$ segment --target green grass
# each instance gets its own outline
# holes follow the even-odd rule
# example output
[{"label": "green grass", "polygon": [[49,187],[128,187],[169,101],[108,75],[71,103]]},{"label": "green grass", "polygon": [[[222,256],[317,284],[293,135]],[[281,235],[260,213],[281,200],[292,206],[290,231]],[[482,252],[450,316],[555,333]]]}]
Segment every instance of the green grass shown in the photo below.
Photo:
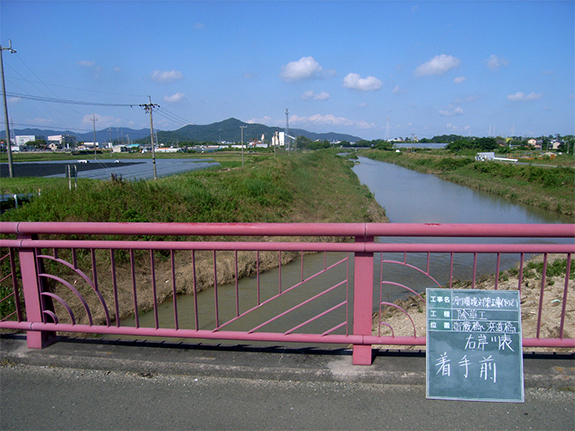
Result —
[{"label": "green grass", "polygon": [[237,154],[229,154],[221,159],[233,168],[203,170],[147,181],[115,181],[83,180],[78,182],[78,190],[69,190],[67,179],[21,178],[3,181],[2,188],[11,193],[24,193],[42,188],[42,194],[18,209],[8,210],[0,217],[1,221],[72,221],[159,222],[336,222],[381,221],[382,213],[373,212],[374,199],[353,173],[349,162],[329,150],[274,158],[269,156],[246,159],[243,169]]}]

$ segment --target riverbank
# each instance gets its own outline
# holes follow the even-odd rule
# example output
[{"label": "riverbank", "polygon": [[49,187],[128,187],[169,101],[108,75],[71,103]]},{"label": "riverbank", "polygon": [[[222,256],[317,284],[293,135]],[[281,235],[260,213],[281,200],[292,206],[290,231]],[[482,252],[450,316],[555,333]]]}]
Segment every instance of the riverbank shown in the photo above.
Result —
[{"label": "riverbank", "polygon": [[503,197],[514,203],[520,203],[567,215],[575,221],[575,169],[569,166],[546,167],[531,165],[524,165],[494,162],[477,162],[470,156],[460,156],[446,150],[437,150],[425,152],[398,152],[374,150],[366,150],[358,154],[376,160],[394,164],[423,173],[435,175],[442,179],[461,185]]}]

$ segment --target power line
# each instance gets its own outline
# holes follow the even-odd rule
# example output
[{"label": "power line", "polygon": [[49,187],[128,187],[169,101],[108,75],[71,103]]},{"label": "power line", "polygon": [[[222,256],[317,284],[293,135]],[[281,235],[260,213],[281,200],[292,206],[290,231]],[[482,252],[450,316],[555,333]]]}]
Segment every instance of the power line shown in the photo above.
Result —
[{"label": "power line", "polygon": [[5,94],[11,97],[16,97],[24,99],[40,101],[53,103],[72,104],[82,105],[97,106],[105,106],[124,107],[128,107],[141,106],[137,103],[125,104],[106,103],[92,102],[78,101],[45,97],[28,95],[16,93],[10,93],[8,92]]},{"label": "power line", "polygon": [[157,114],[173,122],[181,124],[184,126],[193,124],[192,122],[185,119],[169,111],[164,108],[160,108],[157,112]]}]

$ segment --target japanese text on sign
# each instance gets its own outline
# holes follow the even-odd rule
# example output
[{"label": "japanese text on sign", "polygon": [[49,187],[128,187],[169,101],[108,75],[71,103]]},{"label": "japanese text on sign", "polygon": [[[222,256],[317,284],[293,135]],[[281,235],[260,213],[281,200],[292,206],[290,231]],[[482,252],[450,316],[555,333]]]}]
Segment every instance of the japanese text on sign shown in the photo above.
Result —
[{"label": "japanese text on sign", "polygon": [[428,398],[497,401],[523,401],[523,378],[520,309],[519,293],[514,291],[461,290],[427,289],[427,390]]}]

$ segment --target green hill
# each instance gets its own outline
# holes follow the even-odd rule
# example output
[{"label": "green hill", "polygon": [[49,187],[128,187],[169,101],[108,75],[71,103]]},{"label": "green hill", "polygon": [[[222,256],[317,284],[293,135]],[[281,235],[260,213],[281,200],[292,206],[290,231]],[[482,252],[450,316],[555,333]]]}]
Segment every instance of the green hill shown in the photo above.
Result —
[{"label": "green hill", "polygon": [[[252,123],[246,123],[234,118],[230,118],[223,121],[205,125],[188,125],[174,131],[162,131],[158,132],[158,138],[161,143],[170,144],[189,141],[198,143],[203,142],[241,142],[241,131],[240,126],[247,126],[244,130],[244,143],[254,139],[260,139],[263,133],[266,142],[270,142],[272,135],[276,132],[281,132],[286,129],[278,127],[270,127],[262,124]],[[355,142],[362,139],[355,136],[333,132],[325,133],[316,133],[310,132],[300,129],[290,129],[290,135],[294,137],[303,136],[313,140],[344,141]]]}]

